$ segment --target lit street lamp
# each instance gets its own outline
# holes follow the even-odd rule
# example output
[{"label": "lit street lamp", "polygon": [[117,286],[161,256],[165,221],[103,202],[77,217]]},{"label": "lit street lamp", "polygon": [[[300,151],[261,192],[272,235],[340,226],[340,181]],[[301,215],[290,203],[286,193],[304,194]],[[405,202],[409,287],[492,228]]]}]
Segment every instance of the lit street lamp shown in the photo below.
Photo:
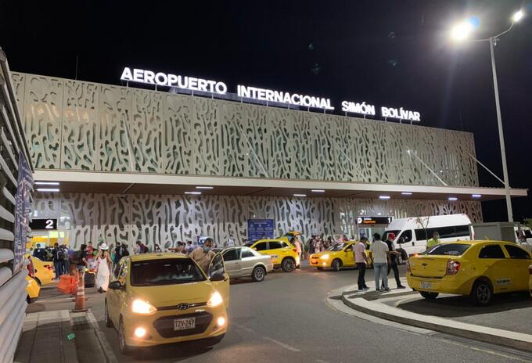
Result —
[{"label": "lit street lamp", "polygon": [[[521,10],[511,16],[512,23],[508,29],[494,36],[488,38],[471,40],[473,42],[485,41],[489,42],[493,77],[496,108],[500,143],[501,147],[501,152],[503,171],[505,190],[508,218],[508,222],[513,222],[513,214],[511,200],[509,180],[507,166],[505,146],[502,123],[497,76],[496,71],[494,48],[500,36],[508,32],[513,28],[514,24],[520,21],[524,17],[525,13]],[[451,38],[456,41],[459,42],[467,41],[469,37],[476,27],[470,19],[462,22],[454,26],[451,31]]]}]

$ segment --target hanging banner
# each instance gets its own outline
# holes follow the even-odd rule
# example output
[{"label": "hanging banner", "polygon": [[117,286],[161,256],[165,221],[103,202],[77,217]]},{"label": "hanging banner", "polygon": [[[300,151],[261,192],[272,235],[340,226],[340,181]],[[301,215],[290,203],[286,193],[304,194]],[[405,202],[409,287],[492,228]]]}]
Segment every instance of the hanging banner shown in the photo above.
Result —
[{"label": "hanging banner", "polygon": [[33,187],[33,179],[31,170],[22,153],[19,153],[19,162],[17,186],[17,191],[15,197],[15,212],[14,235],[14,249],[13,274],[16,274],[24,268],[24,257],[26,250],[27,233],[29,229],[29,216],[32,209],[31,202],[31,198]]}]

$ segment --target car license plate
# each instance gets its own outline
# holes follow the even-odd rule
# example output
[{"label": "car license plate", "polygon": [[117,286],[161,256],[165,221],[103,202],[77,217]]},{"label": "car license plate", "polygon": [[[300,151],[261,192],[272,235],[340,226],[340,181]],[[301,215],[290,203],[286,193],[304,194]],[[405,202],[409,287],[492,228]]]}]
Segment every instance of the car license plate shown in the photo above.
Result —
[{"label": "car license plate", "polygon": [[432,283],[430,282],[422,281],[421,284],[421,288],[426,289],[431,289],[432,287]]},{"label": "car license plate", "polygon": [[174,329],[175,331],[182,330],[194,329],[195,327],[195,318],[193,317],[194,318],[180,319],[175,319],[174,322]]}]

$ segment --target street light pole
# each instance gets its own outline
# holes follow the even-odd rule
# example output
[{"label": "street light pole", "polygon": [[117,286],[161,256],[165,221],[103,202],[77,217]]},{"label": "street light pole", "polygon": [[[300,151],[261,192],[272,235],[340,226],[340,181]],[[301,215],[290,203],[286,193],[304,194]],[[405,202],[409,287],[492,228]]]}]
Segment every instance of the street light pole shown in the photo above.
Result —
[{"label": "street light pole", "polygon": [[514,222],[510,190],[509,179],[507,165],[505,145],[500,105],[498,85],[496,70],[495,58],[494,49],[496,40],[496,37],[490,37],[489,39],[491,59],[493,77],[494,89],[498,127],[502,162],[505,191],[506,202],[508,218],[508,222]]}]

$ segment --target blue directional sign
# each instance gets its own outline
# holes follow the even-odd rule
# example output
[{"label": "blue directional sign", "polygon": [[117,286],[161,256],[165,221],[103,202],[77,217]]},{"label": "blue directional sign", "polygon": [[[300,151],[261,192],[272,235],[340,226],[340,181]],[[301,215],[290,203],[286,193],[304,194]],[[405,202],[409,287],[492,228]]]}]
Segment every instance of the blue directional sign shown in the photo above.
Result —
[{"label": "blue directional sign", "polygon": [[274,219],[248,219],[248,240],[250,243],[265,238],[274,238]]}]

